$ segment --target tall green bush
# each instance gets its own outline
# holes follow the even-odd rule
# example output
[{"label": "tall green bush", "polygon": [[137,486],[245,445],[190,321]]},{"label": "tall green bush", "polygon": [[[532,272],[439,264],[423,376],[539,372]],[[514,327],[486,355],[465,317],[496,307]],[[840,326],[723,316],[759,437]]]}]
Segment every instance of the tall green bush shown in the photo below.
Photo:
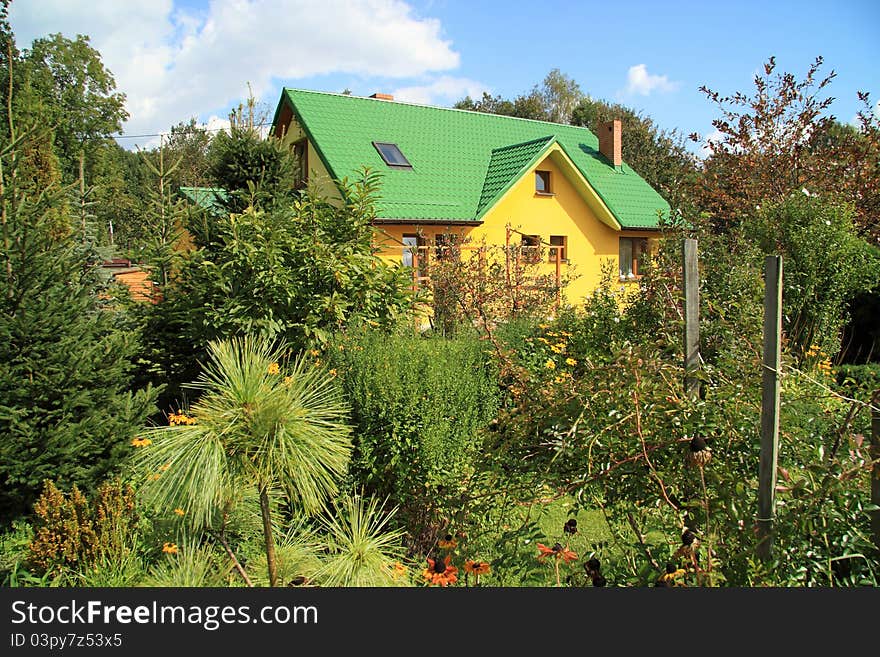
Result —
[{"label": "tall green bush", "polygon": [[481,342],[472,337],[445,339],[368,332],[339,341],[331,349],[331,356],[352,407],[355,449],[350,472],[355,484],[364,487],[373,496],[392,499],[400,508],[397,516],[407,525],[411,540],[430,540],[450,519],[481,455],[480,431],[492,420],[498,407],[499,392]]},{"label": "tall green bush", "polygon": [[827,354],[832,356],[840,350],[841,331],[847,319],[846,312],[850,300],[859,293],[871,290],[880,282],[880,251],[856,235],[853,207],[831,203],[820,198],[796,194],[783,202],[765,206],[745,227],[745,238],[754,240],[766,255],[783,255],[783,322],[788,339],[804,352],[815,343]]}]

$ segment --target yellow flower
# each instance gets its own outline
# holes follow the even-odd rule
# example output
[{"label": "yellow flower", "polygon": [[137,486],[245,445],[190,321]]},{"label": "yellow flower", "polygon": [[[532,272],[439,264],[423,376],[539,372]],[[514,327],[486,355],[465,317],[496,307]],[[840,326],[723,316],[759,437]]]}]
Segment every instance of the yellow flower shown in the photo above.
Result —
[{"label": "yellow flower", "polygon": [[577,360],[573,359],[575,358],[568,357],[565,362],[569,365],[573,366],[577,365]]},{"label": "yellow flower", "polygon": [[538,325],[538,328],[544,330],[548,328],[549,328],[549,324],[543,324],[543,323]]},{"label": "yellow flower", "polygon": [[196,419],[188,416],[181,412],[177,414],[173,413],[169,414],[169,425],[173,426],[180,425],[193,425],[197,423]]},{"label": "yellow flower", "polygon": [[158,480],[161,476],[161,473],[155,473],[151,475],[150,474],[149,480],[154,481]]},{"label": "yellow flower", "polygon": [[131,441],[131,445],[135,447],[142,447],[150,445],[153,442],[148,438],[135,438]]},{"label": "yellow flower", "polygon": [[159,470],[162,472],[167,471],[170,467],[171,463],[167,463],[162,466],[160,466]]},{"label": "yellow flower", "polygon": [[285,385],[289,385],[291,383],[292,379],[292,377],[290,376],[285,376],[283,381]]},{"label": "yellow flower", "polygon": [[178,554],[178,546],[174,543],[169,542],[165,542],[162,549],[163,553],[172,554]]},{"label": "yellow flower", "polygon": [[329,374],[332,378],[333,377],[337,376],[337,371],[335,368],[329,370]]},{"label": "yellow flower", "polygon": [[550,346],[552,352],[561,354],[565,351],[565,347],[564,343],[557,343]]},{"label": "yellow flower", "polygon": [[555,369],[556,365],[554,361],[552,359],[548,359],[545,364],[546,368],[551,370]]},{"label": "yellow flower", "polygon": [[316,349],[313,349],[308,352],[312,357],[317,357],[320,353],[320,351]]},{"label": "yellow flower", "polygon": [[183,509],[179,508],[175,508],[173,512],[179,516],[183,516],[185,513],[185,511]]},{"label": "yellow flower", "polygon": [[268,365],[268,374],[272,375],[276,375],[279,374],[280,370],[279,364],[276,362],[274,362]]}]

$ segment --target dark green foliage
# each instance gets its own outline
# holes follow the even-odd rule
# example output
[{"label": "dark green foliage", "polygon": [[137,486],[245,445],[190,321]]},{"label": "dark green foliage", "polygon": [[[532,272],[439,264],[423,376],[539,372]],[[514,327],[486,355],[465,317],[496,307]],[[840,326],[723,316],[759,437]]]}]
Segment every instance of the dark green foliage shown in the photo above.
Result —
[{"label": "dark green foliage", "polygon": [[784,327],[789,340],[804,353],[815,343],[831,357],[840,350],[841,332],[847,318],[845,313],[851,300],[859,293],[873,288],[880,283],[880,251],[855,235],[852,208],[796,194],[784,202],[767,206],[753,219],[745,224],[745,236],[756,243],[766,255],[783,255],[784,286],[783,295]]},{"label": "dark green foliage", "polygon": [[0,245],[0,433],[4,437],[0,447],[0,521],[5,522],[28,511],[45,479],[52,478],[67,486],[75,483],[90,490],[119,464],[131,439],[150,412],[155,393],[150,389],[130,390],[132,363],[139,337],[123,314],[98,298],[102,291],[94,263],[94,253],[74,237],[63,190],[53,181],[51,169],[40,163],[51,162],[51,155],[42,150],[46,142],[32,125],[27,128],[13,143],[3,140],[1,165],[5,183],[0,203],[2,238]]},{"label": "dark green foliage", "polygon": [[494,416],[498,406],[498,390],[481,343],[473,338],[441,339],[370,332],[343,340],[331,348],[331,359],[339,373],[345,393],[352,405],[355,427],[355,450],[351,470],[354,486],[364,485],[370,493],[380,498],[389,497],[402,507],[398,514],[410,532],[410,540],[416,543],[434,538],[462,505],[461,497],[481,455],[480,432]]},{"label": "dark green foliage", "polygon": [[229,133],[220,131],[214,138],[208,151],[209,170],[208,174],[214,186],[225,190],[227,194],[217,198],[217,203],[228,213],[240,213],[249,207],[266,210],[288,206],[293,198],[296,169],[289,152],[276,138],[262,139],[257,131],[250,128],[233,126]]},{"label": "dark green foliage", "polygon": [[55,130],[55,143],[65,181],[73,181],[77,177],[79,154],[84,150],[90,162],[94,151],[111,135],[121,131],[123,121],[129,117],[124,107],[125,94],[117,92],[112,74],[103,65],[100,55],[90,44],[88,36],[80,35],[74,40],[67,39],[59,33],[35,40],[29,49],[21,53],[27,78],[45,105],[45,122]]},{"label": "dark green foliage", "polygon": [[332,332],[363,321],[387,329],[408,312],[411,302],[409,273],[400,266],[388,266],[375,255],[371,244],[373,207],[378,181],[373,174],[355,183],[342,183],[346,201],[339,207],[320,197],[315,190],[309,190],[288,206],[265,210],[249,209],[241,214],[209,217],[209,230],[198,232],[201,248],[189,255],[183,264],[178,282],[166,290],[166,301],[147,311],[150,315],[146,332],[154,371],[159,378],[175,384],[188,383],[197,371],[196,361],[204,352],[209,340],[243,334],[253,334],[270,339],[284,339],[296,350],[327,343]]}]

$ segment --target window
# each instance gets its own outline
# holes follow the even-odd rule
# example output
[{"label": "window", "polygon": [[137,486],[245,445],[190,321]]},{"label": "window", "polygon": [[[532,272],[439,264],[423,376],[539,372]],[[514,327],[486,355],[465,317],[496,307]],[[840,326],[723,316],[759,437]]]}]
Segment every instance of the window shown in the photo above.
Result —
[{"label": "window", "polygon": [[413,254],[417,255],[419,267],[421,269],[425,255],[424,249],[418,249],[425,244],[424,239],[414,234],[404,234],[402,240],[404,247],[402,253],[402,265],[408,267],[413,267]]},{"label": "window", "polygon": [[556,263],[557,252],[559,252],[559,259],[563,262],[567,262],[567,237],[558,235],[550,235],[550,247],[548,251],[548,261],[552,263]]},{"label": "window", "polygon": [[303,138],[291,144],[291,151],[295,162],[294,189],[300,189],[306,186],[307,182],[308,168],[308,143],[307,139]]},{"label": "window", "polygon": [[535,170],[535,189],[537,194],[551,194],[552,192],[550,182],[550,171],[545,171]]},{"label": "window", "polygon": [[522,257],[525,262],[533,263],[538,262],[540,255],[540,238],[536,235],[522,235],[521,240],[521,251]]},{"label": "window", "polygon": [[641,275],[643,264],[648,255],[647,240],[643,238],[621,237],[619,241],[619,271],[621,280],[634,279]]},{"label": "window", "polygon": [[412,166],[403,154],[397,145],[393,143],[375,142],[374,140],[373,144],[386,164],[390,167],[412,169]]}]

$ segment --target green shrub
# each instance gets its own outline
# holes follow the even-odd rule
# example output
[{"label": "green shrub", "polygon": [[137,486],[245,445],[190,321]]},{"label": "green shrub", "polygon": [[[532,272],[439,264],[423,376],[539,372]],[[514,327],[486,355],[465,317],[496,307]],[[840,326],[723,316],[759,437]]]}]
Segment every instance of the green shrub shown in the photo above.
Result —
[{"label": "green shrub", "polygon": [[438,531],[438,524],[444,523],[474,468],[475,459],[480,455],[479,431],[494,417],[499,401],[499,393],[480,342],[474,338],[441,339],[367,332],[341,340],[330,349],[331,359],[338,371],[347,397],[352,405],[355,427],[355,450],[350,471],[354,486],[362,486],[373,496],[392,499],[400,508],[398,515],[412,533]]}]

